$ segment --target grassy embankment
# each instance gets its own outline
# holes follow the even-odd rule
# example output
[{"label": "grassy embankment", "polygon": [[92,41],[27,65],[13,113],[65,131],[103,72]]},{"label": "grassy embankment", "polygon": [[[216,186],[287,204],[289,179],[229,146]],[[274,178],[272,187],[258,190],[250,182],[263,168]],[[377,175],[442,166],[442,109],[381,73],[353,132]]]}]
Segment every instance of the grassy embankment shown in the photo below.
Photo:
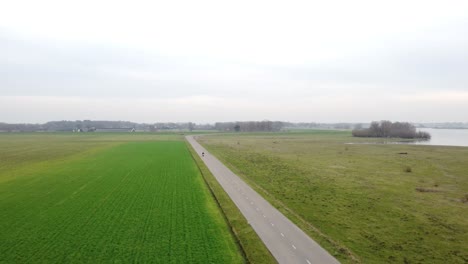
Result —
[{"label": "grassy embankment", "polygon": [[208,136],[200,140],[202,144],[248,182],[259,192],[343,262],[384,263],[467,263],[468,259],[468,202],[468,148],[464,147],[378,144],[348,145],[347,142],[379,142],[379,139],[353,138],[348,131],[311,131],[298,133],[266,134],[240,134]]},{"label": "grassy embankment", "polygon": [[224,218],[213,198],[180,135],[168,134],[59,134],[2,134],[0,138],[0,262],[9,263],[89,263],[93,262],[220,263],[243,263],[244,260]]}]

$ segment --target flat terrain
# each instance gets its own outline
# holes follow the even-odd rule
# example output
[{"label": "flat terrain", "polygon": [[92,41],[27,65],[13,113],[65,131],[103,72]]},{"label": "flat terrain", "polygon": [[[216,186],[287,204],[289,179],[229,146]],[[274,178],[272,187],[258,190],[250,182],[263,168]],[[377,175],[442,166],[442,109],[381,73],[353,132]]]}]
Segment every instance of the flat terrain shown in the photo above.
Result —
[{"label": "flat terrain", "polygon": [[193,136],[187,136],[187,140],[191,144],[203,161],[226,192],[237,206],[279,263],[283,264],[296,263],[315,263],[319,264],[340,263],[308,236],[286,217],[270,204],[217,159],[213,156],[196,141]]},{"label": "flat terrain", "polygon": [[367,263],[466,263],[468,259],[468,205],[466,201],[468,192],[468,147],[450,147],[382,144],[344,144],[354,142],[380,141],[354,138],[346,131],[310,131],[301,133],[263,134],[239,134],[206,136],[199,140],[208,150],[249,183],[255,189],[344,263],[360,262]]},{"label": "flat terrain", "polygon": [[114,262],[126,263],[135,262],[170,263],[244,263],[243,259],[228,226],[208,189],[181,136],[177,135],[125,134],[101,134],[89,135],[57,134],[0,134],[0,263],[91,263]]}]

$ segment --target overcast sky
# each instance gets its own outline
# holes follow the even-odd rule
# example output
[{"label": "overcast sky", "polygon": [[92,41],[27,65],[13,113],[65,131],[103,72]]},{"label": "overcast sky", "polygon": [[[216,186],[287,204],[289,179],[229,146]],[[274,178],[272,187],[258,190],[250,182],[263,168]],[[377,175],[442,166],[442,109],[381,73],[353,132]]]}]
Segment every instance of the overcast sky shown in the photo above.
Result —
[{"label": "overcast sky", "polygon": [[427,122],[454,121],[468,122],[468,1],[374,1],[219,1],[28,1],[16,0],[0,2],[0,122],[43,122],[53,120],[124,120],[140,122],[189,121],[200,123],[220,121],[253,120],[270,120],[318,122],[365,122],[376,120]]}]

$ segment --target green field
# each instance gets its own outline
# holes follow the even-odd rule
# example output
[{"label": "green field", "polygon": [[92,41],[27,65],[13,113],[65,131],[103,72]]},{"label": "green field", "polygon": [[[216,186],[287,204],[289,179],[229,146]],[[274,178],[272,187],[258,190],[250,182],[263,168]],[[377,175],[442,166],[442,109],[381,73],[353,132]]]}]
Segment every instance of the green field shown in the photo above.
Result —
[{"label": "green field", "polygon": [[161,135],[145,134],[95,134],[91,135],[71,134],[8,134],[0,135],[0,263],[7,263],[223,263],[243,263],[244,259],[229,228],[206,185],[181,136],[174,134]]},{"label": "green field", "polygon": [[377,142],[382,140],[363,138],[352,138],[349,131],[303,131],[286,133],[206,135],[200,141],[203,145],[243,178],[260,193],[344,263],[468,263],[468,147],[453,147],[383,144],[344,144],[351,142]]}]

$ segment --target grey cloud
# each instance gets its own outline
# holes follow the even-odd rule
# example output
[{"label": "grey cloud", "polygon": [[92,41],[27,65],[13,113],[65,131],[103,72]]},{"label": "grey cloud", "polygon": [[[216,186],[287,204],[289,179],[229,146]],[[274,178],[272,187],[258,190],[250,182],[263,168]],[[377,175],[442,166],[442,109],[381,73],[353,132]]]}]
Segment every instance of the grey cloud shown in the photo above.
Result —
[{"label": "grey cloud", "polygon": [[[325,62],[311,62],[297,67],[247,64],[192,57],[167,57],[156,54],[150,54],[130,49],[91,45],[85,46],[69,45],[62,43],[50,43],[32,39],[21,40],[4,33],[0,40],[0,55],[3,59],[0,63],[2,91],[3,95],[49,95],[92,96],[149,96],[172,97],[191,95],[241,96],[245,94],[252,96],[264,96],[265,91],[271,96],[284,96],[284,90],[303,92],[311,95],[316,94],[347,92],[356,89],[368,92],[379,87],[397,89],[402,91],[424,89],[439,89],[443,88],[462,89],[467,86],[468,52],[464,47],[450,50],[431,48],[432,42],[421,48],[403,39],[398,44],[390,43],[376,52],[357,54],[346,58],[336,59]],[[461,37],[461,42],[466,41],[466,37]]]}]

